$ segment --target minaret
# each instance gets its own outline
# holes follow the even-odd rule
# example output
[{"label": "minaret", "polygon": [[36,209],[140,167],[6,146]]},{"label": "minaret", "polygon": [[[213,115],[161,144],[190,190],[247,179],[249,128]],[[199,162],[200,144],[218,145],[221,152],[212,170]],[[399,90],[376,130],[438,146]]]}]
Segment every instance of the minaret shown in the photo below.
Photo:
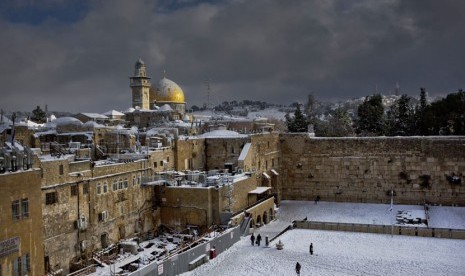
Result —
[{"label": "minaret", "polygon": [[149,90],[151,86],[150,78],[146,76],[146,70],[145,63],[139,58],[135,65],[135,69],[134,76],[130,78],[130,85],[132,92],[132,104],[134,108],[139,107],[142,109],[150,109],[149,98]]}]

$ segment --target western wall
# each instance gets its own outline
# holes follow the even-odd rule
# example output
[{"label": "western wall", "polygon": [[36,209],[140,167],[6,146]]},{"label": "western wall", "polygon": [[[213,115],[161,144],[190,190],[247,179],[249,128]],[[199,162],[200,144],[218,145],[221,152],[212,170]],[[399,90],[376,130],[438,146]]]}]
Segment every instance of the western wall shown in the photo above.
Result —
[{"label": "western wall", "polygon": [[280,169],[282,184],[281,195],[283,200],[314,200],[318,197],[325,201],[389,203],[391,190],[393,190],[395,204],[422,204],[426,201],[433,204],[458,205],[465,205],[465,137],[377,137],[355,138],[323,138],[311,137],[307,134],[282,134],[280,138],[281,148],[281,165]]}]

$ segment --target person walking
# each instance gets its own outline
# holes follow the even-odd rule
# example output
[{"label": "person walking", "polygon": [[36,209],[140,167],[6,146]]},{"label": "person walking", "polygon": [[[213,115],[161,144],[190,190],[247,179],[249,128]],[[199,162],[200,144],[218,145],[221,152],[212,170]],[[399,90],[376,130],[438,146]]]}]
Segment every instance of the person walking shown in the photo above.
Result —
[{"label": "person walking", "polygon": [[250,240],[251,238],[251,242],[252,246],[254,246],[255,238],[254,234],[252,233]]},{"label": "person walking", "polygon": [[258,234],[256,239],[258,247],[259,246],[260,246],[261,239],[262,239],[260,234]]},{"label": "person walking", "polygon": [[309,249],[310,255],[313,255],[313,243],[311,243]]},{"label": "person walking", "polygon": [[297,262],[296,265],[295,269],[298,276],[299,275],[300,275],[301,266],[299,262]]}]

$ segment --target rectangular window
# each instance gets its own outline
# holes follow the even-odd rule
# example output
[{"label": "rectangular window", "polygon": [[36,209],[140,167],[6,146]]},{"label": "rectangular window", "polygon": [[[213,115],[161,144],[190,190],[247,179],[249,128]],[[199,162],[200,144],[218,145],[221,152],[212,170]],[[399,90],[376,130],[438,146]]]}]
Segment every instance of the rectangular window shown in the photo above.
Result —
[{"label": "rectangular window", "polygon": [[59,174],[62,175],[64,174],[64,170],[63,165],[60,165],[59,168]]},{"label": "rectangular window", "polygon": [[21,265],[22,263],[22,275],[27,275],[30,270],[30,259],[29,254],[26,254],[22,256]]},{"label": "rectangular window", "polygon": [[29,217],[29,205],[28,198],[26,198],[21,200],[21,206],[22,218],[24,219]]},{"label": "rectangular window", "polygon": [[77,196],[78,194],[78,188],[77,184],[74,184],[70,186],[71,190],[71,196]]},{"label": "rectangular window", "polygon": [[19,220],[20,218],[20,204],[19,200],[16,200],[12,202],[12,219],[15,220]]},{"label": "rectangular window", "polygon": [[128,180],[126,177],[124,180],[124,188],[126,188],[127,190],[128,186]]},{"label": "rectangular window", "polygon": [[122,189],[123,187],[123,183],[121,178],[119,181],[118,189]]},{"label": "rectangular window", "polygon": [[57,192],[49,192],[51,193],[46,193],[46,205],[50,205],[56,203],[57,201]]},{"label": "rectangular window", "polygon": [[133,176],[133,184],[132,182],[133,186],[134,187],[136,183],[136,176]]},{"label": "rectangular window", "polygon": [[169,155],[167,158],[167,162],[169,162]]},{"label": "rectangular window", "polygon": [[160,165],[162,168],[163,164],[163,161],[160,161]]},{"label": "rectangular window", "polygon": [[105,181],[103,188],[103,193],[107,193],[108,191],[108,186],[106,182]]},{"label": "rectangular window", "polygon": [[157,168],[157,162],[152,163],[154,164],[154,168]]},{"label": "rectangular window", "polygon": [[84,183],[83,186],[83,194],[88,194],[89,190],[89,183]]},{"label": "rectangular window", "polygon": [[116,191],[117,189],[117,180],[114,180],[113,183],[113,191]]},{"label": "rectangular window", "polygon": [[20,276],[21,274],[21,257],[19,257],[14,259],[14,263],[13,268],[14,276]]},{"label": "rectangular window", "polygon": [[98,195],[101,194],[102,190],[101,192],[101,185],[99,182],[97,185],[97,193]]}]

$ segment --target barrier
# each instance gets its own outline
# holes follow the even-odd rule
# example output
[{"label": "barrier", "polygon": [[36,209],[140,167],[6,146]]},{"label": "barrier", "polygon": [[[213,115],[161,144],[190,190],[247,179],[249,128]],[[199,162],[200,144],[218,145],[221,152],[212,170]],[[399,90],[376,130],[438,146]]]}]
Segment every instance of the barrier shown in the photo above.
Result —
[{"label": "barrier", "polygon": [[351,223],[340,223],[312,221],[296,221],[294,224],[296,228],[303,229],[322,230],[337,231],[356,232],[382,234],[388,234],[413,236],[428,237],[444,238],[459,239],[465,239],[465,230],[461,229],[432,228],[412,227],[413,226],[385,225],[357,224]]},{"label": "barrier", "polygon": [[130,276],[166,276],[177,275],[188,271],[209,260],[209,256],[211,248],[215,248],[217,254],[220,254],[228,249],[238,241],[240,240],[241,233],[240,232],[240,226],[236,226],[218,236],[184,252],[170,256],[165,260],[158,262],[154,262],[127,275]]}]

